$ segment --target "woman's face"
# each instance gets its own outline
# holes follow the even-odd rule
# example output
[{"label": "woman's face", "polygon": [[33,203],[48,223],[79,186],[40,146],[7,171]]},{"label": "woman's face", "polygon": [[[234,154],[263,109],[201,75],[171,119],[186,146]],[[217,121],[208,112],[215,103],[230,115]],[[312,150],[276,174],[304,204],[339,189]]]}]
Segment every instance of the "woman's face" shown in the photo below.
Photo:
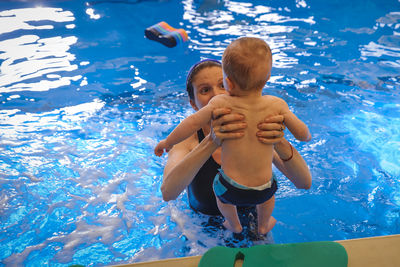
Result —
[{"label": "woman's face", "polygon": [[223,85],[223,75],[221,67],[215,66],[207,67],[198,72],[194,78],[192,84],[194,91],[194,100],[190,100],[192,107],[196,110],[200,109],[206,105],[207,105],[211,98],[219,94],[225,94],[226,92]]}]

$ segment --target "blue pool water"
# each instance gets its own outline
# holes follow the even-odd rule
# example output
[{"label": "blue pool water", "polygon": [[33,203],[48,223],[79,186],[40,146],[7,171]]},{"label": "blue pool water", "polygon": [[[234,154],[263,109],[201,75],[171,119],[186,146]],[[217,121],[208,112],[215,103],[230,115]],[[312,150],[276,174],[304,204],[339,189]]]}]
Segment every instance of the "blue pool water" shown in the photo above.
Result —
[{"label": "blue pool water", "polygon": [[[219,59],[228,42],[238,37],[248,35],[261,37],[269,43],[273,51],[274,63],[272,76],[264,92],[284,98],[291,108],[310,128],[314,139],[308,143],[296,142],[288,132],[287,137],[303,155],[313,174],[313,185],[310,191],[298,190],[278,172],[279,187],[274,215],[278,222],[272,233],[274,242],[283,243],[357,238],[400,233],[400,0],[319,1],[315,0],[267,1],[59,1],[34,3],[27,1],[0,1],[0,266],[67,266],[74,264],[97,266],[197,255],[216,245],[249,246],[259,243],[249,235],[235,236],[209,223],[209,218],[192,212],[188,207],[186,194],[169,203],[163,202],[160,191],[162,172],[167,157],[158,158],[153,155],[153,147],[183,118],[192,112],[184,88],[185,78],[188,68],[199,59],[209,57]],[[144,38],[144,29],[162,20],[187,30],[191,40],[174,48],[168,48]]]}]

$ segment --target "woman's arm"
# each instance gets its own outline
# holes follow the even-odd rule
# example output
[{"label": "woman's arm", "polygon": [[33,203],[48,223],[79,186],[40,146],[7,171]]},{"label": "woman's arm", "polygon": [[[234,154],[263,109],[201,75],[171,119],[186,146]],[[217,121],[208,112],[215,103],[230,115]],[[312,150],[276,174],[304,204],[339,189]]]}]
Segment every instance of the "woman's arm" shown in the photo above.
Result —
[{"label": "woman's arm", "polygon": [[307,165],[303,158],[298,152],[286,139],[282,138],[282,140],[275,144],[275,151],[273,161],[274,165],[299,189],[311,189],[312,179],[311,174]]},{"label": "woman's arm", "polygon": [[201,143],[197,145],[194,149],[190,151],[187,144],[188,140],[178,144],[171,149],[168,155],[167,163],[164,169],[164,177],[161,189],[164,201],[168,201],[176,199],[179,195],[192,181],[199,170],[207,160],[218,147],[218,145],[214,142],[210,136],[205,137]]}]

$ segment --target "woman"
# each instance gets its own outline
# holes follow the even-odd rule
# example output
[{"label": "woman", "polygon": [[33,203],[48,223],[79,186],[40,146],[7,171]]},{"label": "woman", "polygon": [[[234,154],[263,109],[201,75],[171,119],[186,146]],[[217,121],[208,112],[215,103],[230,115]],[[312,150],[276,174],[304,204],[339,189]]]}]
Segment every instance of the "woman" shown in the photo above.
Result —
[{"label": "woman", "polygon": [[[231,114],[229,109],[222,108],[214,110],[212,124],[203,128],[196,134],[176,145],[169,151],[167,163],[164,169],[164,177],[161,189],[164,201],[175,200],[184,189],[188,188],[189,205],[195,210],[208,215],[220,215],[212,187],[212,183],[221,162],[221,142],[226,139],[240,138],[246,125],[244,116],[240,114]],[[306,163],[300,155],[283,136],[283,116],[275,116],[266,119],[258,125],[260,130],[257,135],[260,142],[275,145],[275,150],[273,163],[297,188],[306,189],[311,188],[311,175]],[[189,72],[186,84],[191,106],[197,111],[208,103],[211,98],[218,94],[224,94],[222,70],[221,63],[215,60],[207,59],[195,64]]]}]

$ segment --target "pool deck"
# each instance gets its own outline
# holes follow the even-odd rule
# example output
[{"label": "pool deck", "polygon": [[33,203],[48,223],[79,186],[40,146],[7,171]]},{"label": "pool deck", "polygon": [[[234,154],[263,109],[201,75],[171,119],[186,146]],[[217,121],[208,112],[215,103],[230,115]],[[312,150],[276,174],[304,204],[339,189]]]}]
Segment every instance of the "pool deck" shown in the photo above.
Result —
[{"label": "pool deck", "polygon": [[[348,255],[348,267],[363,267],[370,266],[389,267],[400,266],[400,234],[398,235],[380,236],[367,238],[344,240],[336,241],[344,246]],[[190,257],[177,258],[146,262],[137,263],[122,265],[117,266],[130,267],[170,267],[174,266],[185,267],[197,267],[202,256],[192,256]]]}]

